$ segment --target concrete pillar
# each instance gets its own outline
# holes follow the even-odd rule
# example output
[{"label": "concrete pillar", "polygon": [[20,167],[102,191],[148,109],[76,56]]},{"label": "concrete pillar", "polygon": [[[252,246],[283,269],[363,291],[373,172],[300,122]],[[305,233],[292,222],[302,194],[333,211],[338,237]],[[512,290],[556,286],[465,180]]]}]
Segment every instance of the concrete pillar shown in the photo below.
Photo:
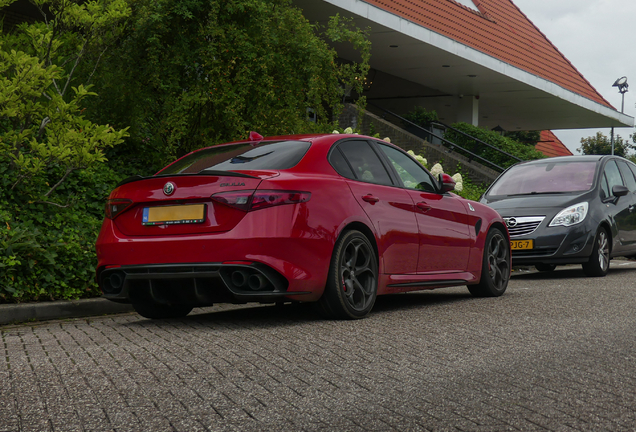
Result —
[{"label": "concrete pillar", "polygon": [[457,120],[459,122],[463,122],[478,126],[479,120],[479,113],[478,96],[470,95],[460,95],[458,107]]}]

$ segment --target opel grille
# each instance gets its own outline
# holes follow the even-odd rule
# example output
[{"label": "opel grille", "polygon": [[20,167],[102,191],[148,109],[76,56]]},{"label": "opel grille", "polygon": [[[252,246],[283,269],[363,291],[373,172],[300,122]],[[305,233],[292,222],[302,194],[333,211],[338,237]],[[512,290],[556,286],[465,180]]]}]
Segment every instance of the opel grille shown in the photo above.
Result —
[{"label": "opel grille", "polygon": [[504,220],[505,221],[509,231],[510,237],[514,237],[526,235],[533,233],[538,227],[545,218],[545,216],[537,216],[533,217],[505,217]]}]

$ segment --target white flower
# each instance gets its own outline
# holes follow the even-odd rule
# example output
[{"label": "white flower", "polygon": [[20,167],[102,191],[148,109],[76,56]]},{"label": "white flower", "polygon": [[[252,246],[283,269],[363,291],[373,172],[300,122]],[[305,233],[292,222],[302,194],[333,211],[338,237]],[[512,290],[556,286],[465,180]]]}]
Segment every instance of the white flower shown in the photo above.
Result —
[{"label": "white flower", "polygon": [[332,134],[340,134],[340,132],[336,130],[332,131]]},{"label": "white flower", "polygon": [[362,180],[369,181],[373,181],[374,179],[374,177],[370,171],[367,170],[363,172],[362,177],[361,175]]},{"label": "white flower", "polygon": [[441,165],[442,164],[437,163],[431,168],[430,173],[437,178],[439,174],[440,174],[444,173],[443,169]]},{"label": "white flower", "polygon": [[422,157],[421,155],[417,155],[411,150],[410,150],[406,152],[415,158],[418,162],[424,166],[427,166],[428,163],[426,158]]},{"label": "white flower", "polygon": [[419,155],[416,155],[415,157],[418,162],[424,166],[427,166],[427,159]]},{"label": "white flower", "polygon": [[453,175],[452,178],[457,184],[463,183],[463,179],[460,173],[457,173]]},{"label": "white flower", "polygon": [[459,181],[461,182],[457,182],[455,186],[455,191],[461,192],[463,189],[463,182]]},{"label": "white flower", "polygon": [[383,140],[389,143],[391,143],[391,139],[389,137],[385,137]]},{"label": "white flower", "polygon": [[344,134],[353,134],[353,129],[351,127],[347,127],[344,131]]}]

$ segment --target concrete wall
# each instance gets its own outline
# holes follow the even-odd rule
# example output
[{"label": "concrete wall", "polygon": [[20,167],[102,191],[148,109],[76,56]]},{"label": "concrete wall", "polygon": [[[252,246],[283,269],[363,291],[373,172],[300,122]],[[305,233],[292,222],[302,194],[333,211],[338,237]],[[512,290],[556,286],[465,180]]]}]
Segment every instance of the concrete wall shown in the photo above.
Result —
[{"label": "concrete wall", "polygon": [[500,173],[475,162],[471,162],[464,156],[451,151],[442,145],[433,144],[406,131],[374,114],[365,111],[362,120],[358,119],[357,110],[354,105],[347,105],[339,119],[340,126],[344,128],[351,127],[360,129],[363,134],[369,135],[372,131],[379,134],[380,138],[389,137],[392,143],[407,151],[411,150],[427,159],[429,169],[436,163],[440,161],[446,173],[452,175],[459,171],[460,166],[463,174],[476,184],[490,184]]}]

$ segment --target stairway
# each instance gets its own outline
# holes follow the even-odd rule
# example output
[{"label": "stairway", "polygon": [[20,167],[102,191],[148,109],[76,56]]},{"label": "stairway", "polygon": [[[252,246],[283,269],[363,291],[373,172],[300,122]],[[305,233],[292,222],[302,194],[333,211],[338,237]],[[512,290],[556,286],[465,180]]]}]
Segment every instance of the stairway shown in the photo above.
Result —
[{"label": "stairway", "polygon": [[416,154],[420,155],[427,159],[429,168],[435,163],[440,162],[447,173],[452,174],[460,172],[475,184],[488,185],[497,178],[500,172],[452,151],[450,147],[439,144],[434,144],[409,132],[397,125],[367,110],[359,120],[356,105],[347,104],[339,118],[339,123],[342,128],[351,127],[360,129],[363,134],[369,135],[371,131],[379,133],[380,138],[389,137],[392,143],[407,151],[411,150]]}]

